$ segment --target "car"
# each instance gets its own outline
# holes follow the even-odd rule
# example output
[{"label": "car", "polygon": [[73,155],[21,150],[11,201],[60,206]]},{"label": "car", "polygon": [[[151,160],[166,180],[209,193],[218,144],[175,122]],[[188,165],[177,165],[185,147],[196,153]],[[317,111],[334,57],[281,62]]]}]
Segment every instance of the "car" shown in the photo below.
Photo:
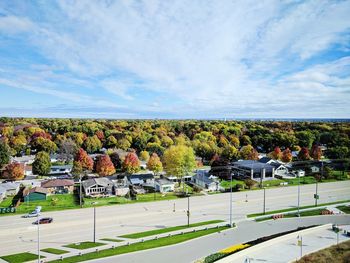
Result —
[{"label": "car", "polygon": [[41,214],[36,211],[32,211],[32,212],[28,214],[23,216],[23,218],[30,218],[40,216],[40,215]]},{"label": "car", "polygon": [[41,218],[33,223],[34,224],[48,224],[53,222],[53,218],[49,217],[44,217],[46,218]]}]

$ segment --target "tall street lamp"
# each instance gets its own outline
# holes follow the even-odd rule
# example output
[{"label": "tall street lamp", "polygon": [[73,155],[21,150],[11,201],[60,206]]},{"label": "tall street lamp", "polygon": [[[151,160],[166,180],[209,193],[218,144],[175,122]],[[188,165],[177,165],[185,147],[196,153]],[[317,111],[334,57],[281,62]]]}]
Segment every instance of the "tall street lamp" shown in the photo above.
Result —
[{"label": "tall street lamp", "polygon": [[187,224],[189,228],[190,222],[190,198],[189,197],[191,196],[188,195],[188,206],[187,215],[188,219]]},{"label": "tall street lamp", "polygon": [[232,227],[232,173],[231,171],[230,186],[230,227]]},{"label": "tall street lamp", "polygon": [[92,203],[93,207],[93,222],[94,220],[93,225],[93,242],[96,243],[96,207],[95,205],[99,202],[94,202]]},{"label": "tall street lamp", "polygon": [[36,262],[40,263],[40,221],[39,214],[37,211],[37,245],[38,261]]},{"label": "tall street lamp", "polygon": [[300,175],[298,175],[298,217],[300,217]]},{"label": "tall street lamp", "polygon": [[263,191],[263,213],[265,216],[266,210],[266,189],[264,186]]}]

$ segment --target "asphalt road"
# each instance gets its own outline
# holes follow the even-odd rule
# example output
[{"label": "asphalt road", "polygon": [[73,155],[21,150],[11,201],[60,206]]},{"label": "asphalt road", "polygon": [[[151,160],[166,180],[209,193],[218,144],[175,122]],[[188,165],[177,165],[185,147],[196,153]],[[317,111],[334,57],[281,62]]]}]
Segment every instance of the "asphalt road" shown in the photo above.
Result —
[{"label": "asphalt road", "polygon": [[[187,199],[175,200],[110,206],[97,208],[97,238],[112,238],[123,234],[160,228],[167,226],[174,226],[188,223],[185,211],[187,211]],[[57,247],[69,243],[93,240],[93,208],[81,209],[42,213],[42,216],[49,216],[54,218],[54,223],[41,226],[41,248]],[[13,253],[28,251],[35,251],[36,247],[37,227],[31,224],[36,219],[25,219],[18,215],[0,217],[0,255],[5,255]],[[216,219],[229,220],[229,193],[204,196],[190,197],[191,222],[195,222]],[[233,218],[235,222],[244,219],[246,214],[263,211],[263,190],[254,191],[233,193]],[[266,189],[266,211],[297,206],[297,187]],[[341,200],[350,199],[350,181],[319,184],[320,203],[330,202]],[[314,204],[313,196],[315,189],[315,185],[303,185],[301,189],[301,205],[307,205]],[[176,212],[172,212],[174,202],[176,206]],[[246,202],[246,194],[248,202]]]},{"label": "asphalt road", "polygon": [[[293,218],[274,221],[267,221],[259,223],[251,221],[247,221],[240,223],[236,229],[226,231],[219,233],[217,233],[197,239],[171,246],[137,252],[90,261],[87,262],[102,263],[111,263],[115,262],[122,263],[148,263],[146,262],[159,263],[167,262],[170,263],[187,263],[192,262],[209,255],[217,252],[222,249],[229,247],[233,245],[255,240],[260,237],[266,236],[295,229],[299,226],[310,226],[320,224],[335,223],[340,225],[343,224],[350,224],[350,215],[341,216],[326,216],[303,218]],[[278,261],[267,261],[270,262],[286,262],[282,260]]]}]

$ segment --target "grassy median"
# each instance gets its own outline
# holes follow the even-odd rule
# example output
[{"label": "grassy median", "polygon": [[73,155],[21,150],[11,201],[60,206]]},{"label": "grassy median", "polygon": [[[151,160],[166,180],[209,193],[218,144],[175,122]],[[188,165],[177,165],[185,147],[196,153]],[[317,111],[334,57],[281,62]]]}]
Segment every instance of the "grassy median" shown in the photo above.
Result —
[{"label": "grassy median", "polygon": [[53,248],[45,248],[47,249],[43,249],[40,251],[53,254],[58,255],[64,254],[69,252],[69,251]]},{"label": "grassy median", "polygon": [[[36,260],[38,257],[38,255],[26,252],[24,253],[20,253],[3,256],[0,257],[2,259],[10,263],[19,263],[31,261]],[[43,256],[41,256],[41,258],[46,258]]]},{"label": "grassy median", "polygon": [[86,241],[84,242],[79,242],[70,244],[63,246],[66,247],[76,249],[81,249],[79,250],[86,249],[96,247],[104,245],[106,245],[106,243],[102,243]]},{"label": "grassy median", "polygon": [[210,220],[212,221],[207,221],[195,223],[194,224],[177,226],[159,229],[142,232],[135,233],[131,234],[128,234],[120,236],[120,237],[127,238],[131,238],[133,239],[146,237],[174,231],[195,227],[212,224],[225,222],[222,220]]},{"label": "grassy median", "polygon": [[195,232],[191,232],[187,233],[174,235],[169,237],[165,237],[157,239],[149,240],[142,242],[135,243],[128,245],[119,246],[113,249],[113,248],[109,249],[101,250],[97,252],[92,252],[78,256],[67,257],[62,260],[55,260],[49,262],[58,262],[56,263],[62,262],[69,263],[85,261],[90,260],[123,254],[138,251],[150,249],[160,247],[171,245],[179,243],[196,238],[214,233],[229,229],[226,225],[218,228],[212,228],[205,230],[200,230]]}]

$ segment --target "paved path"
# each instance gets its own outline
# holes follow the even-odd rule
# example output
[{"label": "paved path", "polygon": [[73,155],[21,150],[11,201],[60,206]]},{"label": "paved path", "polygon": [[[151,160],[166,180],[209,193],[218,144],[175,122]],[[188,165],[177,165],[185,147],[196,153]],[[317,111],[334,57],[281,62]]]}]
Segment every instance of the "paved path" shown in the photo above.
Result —
[{"label": "paved path", "polygon": [[164,262],[189,263],[206,256],[233,245],[254,240],[259,237],[273,234],[295,229],[299,226],[306,226],[331,223],[344,224],[350,224],[350,215],[336,215],[334,216],[322,216],[299,218],[292,218],[273,221],[267,221],[259,223],[249,221],[241,222],[236,229],[226,231],[219,233],[217,233],[194,240],[179,244],[156,249],[148,250],[117,256],[101,259],[94,260],[88,262],[105,263],[113,262],[124,263],[133,263],[148,262],[159,263]]},{"label": "paved path", "polygon": [[[329,247],[338,243],[350,240],[350,238],[342,233],[337,234],[333,231],[331,225],[323,225],[323,226],[294,233],[265,242],[252,247],[222,259],[217,262],[220,263],[243,263],[264,262],[275,263],[294,262],[299,259],[304,255]],[[350,225],[339,226],[344,230],[350,231]],[[302,239],[302,241],[298,246],[297,241]]]},{"label": "paved path", "polygon": [[[186,214],[187,206],[187,200],[183,199],[165,201],[97,207],[97,239],[104,238],[115,238],[119,235],[171,226],[186,224],[187,220]],[[93,208],[87,208],[53,212],[43,212],[42,216],[50,216],[54,218],[54,223],[41,226],[41,248],[47,248],[52,247],[56,248],[69,243],[93,240]],[[0,255],[6,255],[26,251],[35,251],[36,245],[37,228],[32,223],[34,219],[25,219],[18,215],[0,217]],[[229,193],[204,196],[191,197],[191,223],[217,219],[229,220]],[[246,214],[262,211],[263,203],[263,191],[257,190],[246,192],[238,192],[233,194],[233,218],[235,222],[245,219]],[[297,206],[297,187],[292,186],[266,190],[266,211],[293,207]],[[340,181],[342,182],[325,183],[319,184],[320,203],[333,202],[339,200],[350,199],[350,181]],[[315,191],[315,185],[303,185],[301,189],[301,205],[310,205],[314,203],[313,195]],[[176,206],[176,212],[172,212],[174,202]],[[248,202],[244,201],[248,193]]]}]

